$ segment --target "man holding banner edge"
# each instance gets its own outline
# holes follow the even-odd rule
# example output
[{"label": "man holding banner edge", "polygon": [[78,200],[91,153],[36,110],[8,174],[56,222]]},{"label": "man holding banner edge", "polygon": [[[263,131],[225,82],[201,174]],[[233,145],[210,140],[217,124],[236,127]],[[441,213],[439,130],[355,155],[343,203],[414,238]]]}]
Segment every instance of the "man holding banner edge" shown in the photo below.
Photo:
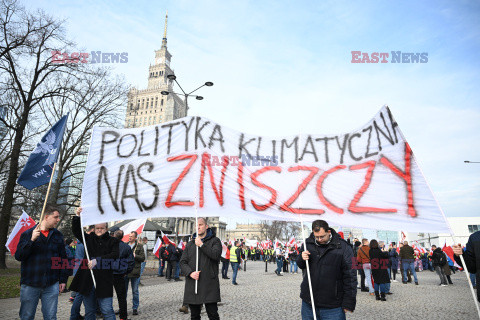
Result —
[{"label": "man holding banner edge", "polygon": [[[297,263],[301,269],[306,269],[306,261],[309,260],[312,290],[314,293],[313,301],[314,300],[317,318],[322,320],[322,317],[338,317],[335,319],[345,319],[345,313],[354,311],[356,303],[357,285],[357,279],[355,270],[352,266],[353,256],[353,251],[346,241],[340,238],[334,229],[330,228],[327,222],[323,220],[317,220],[312,223],[312,232],[301,248]],[[314,319],[309,290],[308,278],[304,276],[301,286],[300,298],[302,299],[302,319],[307,320]]]}]

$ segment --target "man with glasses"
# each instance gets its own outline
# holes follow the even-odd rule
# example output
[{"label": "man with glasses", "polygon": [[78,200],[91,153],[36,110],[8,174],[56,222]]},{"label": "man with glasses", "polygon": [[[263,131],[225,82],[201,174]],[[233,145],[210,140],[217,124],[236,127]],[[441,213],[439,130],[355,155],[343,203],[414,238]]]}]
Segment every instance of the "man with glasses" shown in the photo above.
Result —
[{"label": "man with glasses", "polygon": [[[323,220],[315,220],[312,225],[313,231],[302,246],[300,251],[301,253],[297,260],[298,266],[302,269],[306,269],[306,263],[309,263],[309,269],[316,315],[318,319],[345,319],[345,313],[354,311],[356,303],[357,281],[355,270],[352,266],[353,255],[353,251],[349,244],[337,234],[334,229],[330,228],[327,222]],[[309,287],[308,276],[304,276],[302,280],[300,298],[302,299],[302,305],[301,312],[303,320],[307,320],[314,319]]]}]

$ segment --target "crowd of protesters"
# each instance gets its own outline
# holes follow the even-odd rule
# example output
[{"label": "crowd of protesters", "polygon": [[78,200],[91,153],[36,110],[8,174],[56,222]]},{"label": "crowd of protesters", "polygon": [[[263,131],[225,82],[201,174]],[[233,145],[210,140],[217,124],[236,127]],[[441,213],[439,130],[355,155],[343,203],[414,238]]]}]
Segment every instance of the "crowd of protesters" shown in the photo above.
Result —
[{"label": "crowd of protesters", "polygon": [[[301,246],[277,243],[259,246],[247,246],[241,239],[222,243],[208,225],[207,218],[199,218],[197,229],[183,250],[173,243],[162,244],[158,252],[158,277],[165,277],[167,281],[185,281],[185,291],[179,312],[191,313],[191,319],[200,319],[201,310],[204,305],[209,319],[220,319],[217,305],[221,300],[220,293],[219,272],[234,285],[238,285],[239,270],[247,271],[248,261],[265,263],[265,272],[273,272],[278,276],[298,273],[298,268],[302,269],[301,292],[301,319],[313,319],[314,311],[319,319],[326,317],[345,320],[345,314],[355,310],[357,290],[368,293],[378,301],[387,301],[387,296],[395,293],[391,291],[391,283],[400,281],[404,284],[420,285],[416,272],[427,271],[435,272],[439,278],[439,286],[444,287],[453,284],[450,275],[456,271],[454,263],[443,250],[434,245],[429,249],[419,250],[406,241],[398,245],[394,242],[387,244],[376,239],[346,240],[323,220],[313,221],[311,234]],[[130,233],[125,243],[123,230],[109,230],[105,222],[82,229],[80,223],[81,207],[77,211],[77,216],[72,218],[72,232],[77,239],[63,239],[63,235],[56,229],[59,219],[59,208],[48,204],[43,221],[22,234],[14,257],[21,262],[21,285],[19,314],[21,319],[34,319],[38,302],[42,302],[42,312],[45,319],[56,319],[59,292],[70,291],[71,312],[70,319],[95,319],[97,315],[102,315],[104,319],[116,319],[116,314],[122,319],[127,319],[128,311],[127,291],[132,288],[132,315],[137,315],[140,307],[140,278],[146,267],[148,238],[140,239],[135,231]],[[454,246],[455,262],[463,266],[459,256],[463,255],[474,286],[478,280],[479,255],[477,254],[480,232],[471,235],[466,247]],[[113,294],[115,290],[119,310],[115,312],[113,308]],[[85,316],[79,315],[82,303],[85,308]],[[67,279],[73,276],[70,286],[66,289]],[[229,266],[233,271],[229,278]],[[333,296],[330,288],[336,288]]]}]

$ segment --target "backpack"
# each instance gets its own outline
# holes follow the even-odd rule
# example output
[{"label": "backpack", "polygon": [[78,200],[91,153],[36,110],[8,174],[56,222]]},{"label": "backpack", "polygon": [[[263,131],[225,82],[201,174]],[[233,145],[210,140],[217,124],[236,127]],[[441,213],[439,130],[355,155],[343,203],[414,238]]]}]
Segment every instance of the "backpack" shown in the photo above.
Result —
[{"label": "backpack", "polygon": [[444,266],[447,262],[446,256],[445,253],[442,252],[440,256],[439,263],[440,266]]}]

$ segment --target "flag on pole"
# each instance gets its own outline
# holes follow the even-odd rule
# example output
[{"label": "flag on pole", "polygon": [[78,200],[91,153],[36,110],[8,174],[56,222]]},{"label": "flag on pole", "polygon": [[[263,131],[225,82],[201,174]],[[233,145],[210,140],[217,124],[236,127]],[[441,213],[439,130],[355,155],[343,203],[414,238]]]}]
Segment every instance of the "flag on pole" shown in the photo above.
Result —
[{"label": "flag on pole", "polygon": [[164,242],[167,246],[169,244],[173,244],[173,243],[163,232],[162,230],[161,233],[163,244]]},{"label": "flag on pole", "polygon": [[12,256],[14,255],[17,249],[17,246],[19,242],[21,234],[25,231],[31,228],[35,225],[35,221],[26,213],[23,210],[22,214],[16,223],[14,228],[9,236],[7,241],[6,244],[7,249],[9,250]]},{"label": "flag on pole", "polygon": [[295,238],[293,235],[288,242],[287,245],[288,246],[293,246],[295,242]]},{"label": "flag on pole", "polygon": [[406,240],[406,236],[404,232],[402,230],[401,233],[401,243],[402,243]]},{"label": "flag on pole", "polygon": [[60,150],[68,116],[68,114],[60,119],[42,138],[30,155],[30,156],[25,166],[17,179],[17,183],[32,191],[32,189],[48,183],[53,170],[53,164],[57,162],[58,156]]},{"label": "flag on pole", "polygon": [[154,255],[158,258],[160,258],[159,255],[159,250],[161,246],[162,243],[160,238],[158,236],[153,250]]},{"label": "flag on pole", "polygon": [[123,242],[128,242],[130,233],[134,231],[137,232],[137,235],[140,235],[143,231],[146,221],[146,219],[137,219],[128,223],[121,227],[119,228],[124,232],[124,236],[122,239]]},{"label": "flag on pole", "polygon": [[442,250],[453,263],[457,268],[461,268],[460,267],[456,262],[454,258],[454,253],[452,247],[450,246],[447,247],[445,242],[443,249],[442,247]]}]

